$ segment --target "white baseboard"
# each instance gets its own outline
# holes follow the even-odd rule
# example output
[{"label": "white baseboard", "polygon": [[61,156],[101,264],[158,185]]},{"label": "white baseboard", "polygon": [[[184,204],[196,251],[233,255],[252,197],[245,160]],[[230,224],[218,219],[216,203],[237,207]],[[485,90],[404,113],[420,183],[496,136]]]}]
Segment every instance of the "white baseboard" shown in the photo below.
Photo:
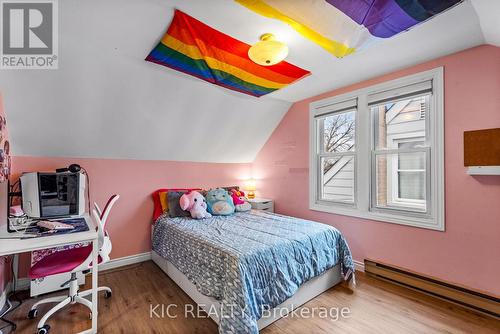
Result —
[{"label": "white baseboard", "polygon": [[[99,266],[99,272],[107,270],[113,269],[124,266],[134,264],[151,260],[151,252],[146,252],[138,254],[119,258],[113,259]],[[17,291],[30,289],[30,279],[26,277],[27,278],[21,278],[17,280],[16,287]]]},{"label": "white baseboard", "polygon": [[113,269],[124,266],[134,264],[151,260],[151,252],[144,252],[146,253],[142,253],[124,257],[113,259],[101,265],[99,265],[99,271],[103,271]]},{"label": "white baseboard", "polygon": [[353,262],[355,266],[355,270],[362,272],[366,271],[365,270],[364,262],[355,260],[353,260]]}]

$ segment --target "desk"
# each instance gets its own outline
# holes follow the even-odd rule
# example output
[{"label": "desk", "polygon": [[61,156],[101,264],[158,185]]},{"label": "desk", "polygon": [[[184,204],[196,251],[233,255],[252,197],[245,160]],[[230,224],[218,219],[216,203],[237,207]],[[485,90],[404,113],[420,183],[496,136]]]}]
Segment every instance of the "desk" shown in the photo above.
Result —
[{"label": "desk", "polygon": [[[84,216],[89,229],[88,231],[67,234],[53,235],[41,237],[24,239],[4,239],[8,236],[15,236],[20,234],[14,233],[9,233],[3,229],[0,232],[0,256],[17,254],[37,250],[86,242],[91,242],[93,246],[92,249],[92,263],[98,263],[98,253],[99,249],[98,242],[98,234],[95,226],[88,215]],[[79,334],[97,333],[98,301],[97,289],[98,265],[93,265],[91,269],[92,275],[92,327],[89,329]]]}]

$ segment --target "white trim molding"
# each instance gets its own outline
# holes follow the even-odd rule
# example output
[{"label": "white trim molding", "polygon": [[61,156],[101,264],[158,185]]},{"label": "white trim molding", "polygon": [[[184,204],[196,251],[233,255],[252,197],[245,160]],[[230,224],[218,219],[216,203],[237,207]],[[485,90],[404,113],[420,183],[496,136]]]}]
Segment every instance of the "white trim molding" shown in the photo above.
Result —
[{"label": "white trim molding", "polygon": [[364,272],[365,270],[364,261],[360,261],[354,260],[353,261],[355,268],[356,271]]},{"label": "white trim molding", "polygon": [[[313,210],[373,220],[441,231],[445,231],[444,184],[444,94],[443,67],[433,69],[386,82],[310,103],[309,128],[310,155],[309,160],[309,208]],[[429,110],[426,114],[426,132],[425,147],[421,149],[426,155],[426,203],[425,212],[408,208],[379,207],[376,202],[374,174],[376,154],[381,150],[375,150],[373,120],[369,102],[374,104],[401,100],[416,96],[424,96],[429,95]],[[354,175],[354,203],[346,203],[323,200],[320,195],[321,177],[319,158],[327,153],[322,152],[320,129],[321,119],[328,115],[342,112],[347,105],[355,111],[355,150],[351,152],[355,154]],[[392,153],[388,148],[384,154]],[[356,105],[352,107],[352,101],[356,101]]]},{"label": "white trim molding", "polygon": [[129,256],[113,259],[99,266],[99,272],[104,271],[133,264],[139,263],[151,260],[151,251],[149,252],[141,253]]}]

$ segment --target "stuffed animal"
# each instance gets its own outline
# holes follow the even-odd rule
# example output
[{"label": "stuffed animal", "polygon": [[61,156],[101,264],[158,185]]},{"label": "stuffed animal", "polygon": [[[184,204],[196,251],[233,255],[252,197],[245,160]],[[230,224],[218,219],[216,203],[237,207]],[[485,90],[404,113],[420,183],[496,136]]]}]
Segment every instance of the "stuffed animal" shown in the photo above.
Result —
[{"label": "stuffed animal", "polygon": [[237,212],[241,212],[250,211],[251,209],[251,205],[246,198],[244,192],[235,189],[231,189],[231,196],[233,200],[234,206],[235,204],[235,209]]},{"label": "stuffed animal", "polygon": [[227,191],[221,188],[212,189],[207,193],[206,198],[208,206],[208,211],[214,215],[229,215],[235,212],[235,207],[232,198]]},{"label": "stuffed animal", "polygon": [[195,191],[191,191],[184,194],[180,197],[179,203],[182,210],[189,211],[192,218],[196,219],[209,218],[213,216],[206,211],[207,205],[205,198],[199,192]]}]

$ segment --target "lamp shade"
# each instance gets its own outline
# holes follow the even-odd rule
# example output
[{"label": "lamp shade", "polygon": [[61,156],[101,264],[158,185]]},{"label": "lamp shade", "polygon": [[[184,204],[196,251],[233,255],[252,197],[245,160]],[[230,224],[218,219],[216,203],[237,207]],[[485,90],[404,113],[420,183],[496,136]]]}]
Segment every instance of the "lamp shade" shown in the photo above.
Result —
[{"label": "lamp shade", "polygon": [[256,183],[254,179],[249,179],[248,181],[247,179],[245,186],[245,190],[250,191],[255,191],[256,189]]},{"label": "lamp shade", "polygon": [[251,60],[259,65],[268,66],[274,65],[280,62],[286,58],[288,54],[288,48],[286,44],[282,42],[276,41],[273,34],[268,33],[261,36],[261,40],[249,48],[248,55]]}]

